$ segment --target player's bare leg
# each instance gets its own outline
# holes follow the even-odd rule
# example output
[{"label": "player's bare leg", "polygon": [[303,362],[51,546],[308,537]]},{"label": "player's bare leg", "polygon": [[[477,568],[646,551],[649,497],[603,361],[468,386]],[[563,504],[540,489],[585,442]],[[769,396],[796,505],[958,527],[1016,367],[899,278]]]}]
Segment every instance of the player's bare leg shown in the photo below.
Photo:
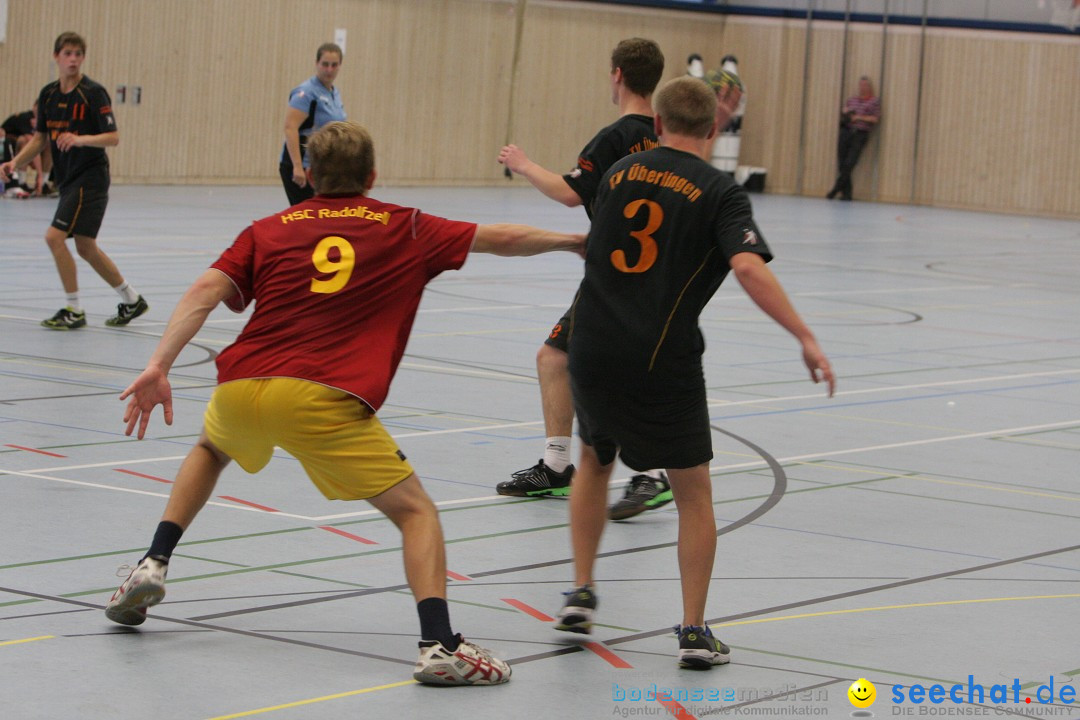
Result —
[{"label": "player's bare leg", "polygon": [[214,488],[220,474],[230,459],[210,442],[204,432],[182,463],[172,487],[167,505],[149,550],[106,604],[105,614],[111,621],[130,626],[143,624],[147,617],[147,610],[161,602],[165,596],[165,583],[170,558],[182,534],[205,504]]},{"label": "player's bare leg", "polygon": [[185,531],[209,498],[222,471],[231,459],[220,450],[202,432],[197,442],[183,462],[177,474],[161,522],[173,522]]},{"label": "player's bare leg", "polygon": [[114,288],[124,283],[123,277],[114,263],[98,246],[95,238],[76,235],[74,237],[76,249],[80,257],[82,257],[109,286]]},{"label": "player's bare leg", "polygon": [[692,468],[667,470],[679,517],[678,557],[680,570],[683,606],[683,621],[677,632],[679,643],[678,662],[681,667],[704,669],[729,662],[731,649],[720,641],[705,624],[704,615],[716,549],[716,525],[712,501],[711,485],[707,463]]},{"label": "player's bare leg", "polygon": [[403,534],[403,556],[406,578],[417,601],[433,597],[446,598],[446,565],[444,540],[436,507],[427,494],[416,475],[412,474],[405,480],[377,496],[369,498],[369,502],[395,524]]},{"label": "player's bare leg", "polygon": [[570,446],[573,427],[574,409],[568,364],[568,353],[545,344],[537,351],[536,362],[547,442],[543,458],[534,466],[513,473],[511,480],[500,483],[495,487],[499,494],[518,497],[564,496],[570,493],[570,484],[574,474],[574,467],[570,462]]},{"label": "player's bare leg", "polygon": [[540,387],[545,430],[547,437],[562,436],[570,436],[573,428],[574,409],[568,364],[568,354],[562,351],[545,344],[537,351],[536,362]]},{"label": "player's bare leg", "polygon": [[50,226],[45,235],[45,240],[53,257],[65,293],[70,294],[78,293],[77,275],[77,271],[74,258],[67,246],[67,235],[61,230]]},{"label": "player's bare leg", "polygon": [[678,555],[683,599],[683,625],[703,625],[705,608],[716,549],[716,527],[708,465],[704,464],[692,468],[667,470],[679,515]]},{"label": "player's bare leg", "polygon": [[606,504],[608,484],[614,464],[602,465],[592,446],[583,445],[579,465],[574,478],[574,490],[570,497],[570,516],[571,538],[574,557],[575,589],[567,593],[568,597],[558,616],[555,629],[578,633],[591,633],[593,612],[598,604],[593,586],[593,574],[596,557],[607,518]]},{"label": "player's bare leg", "polygon": [[602,465],[592,446],[582,446],[580,464],[575,477],[574,488],[570,501],[570,518],[572,546],[574,555],[575,583],[578,587],[592,583],[595,559],[607,520],[606,507],[608,484],[614,464]]}]

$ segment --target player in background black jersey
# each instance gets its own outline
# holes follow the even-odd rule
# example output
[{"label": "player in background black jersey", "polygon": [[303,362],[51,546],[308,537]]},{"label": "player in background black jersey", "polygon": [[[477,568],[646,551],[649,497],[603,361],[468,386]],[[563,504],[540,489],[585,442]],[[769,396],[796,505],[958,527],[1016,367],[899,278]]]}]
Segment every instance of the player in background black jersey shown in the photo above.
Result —
[{"label": "player in background black jersey", "polygon": [[[499,154],[499,162],[525,178],[547,196],[570,207],[583,205],[590,219],[600,180],[612,164],[630,154],[657,147],[658,143],[653,128],[651,96],[663,73],[664,58],[658,44],[648,39],[632,38],[620,42],[612,52],[610,74],[611,100],[619,108],[620,118],[598,132],[581,152],[573,171],[561,176],[536,164],[516,145],[506,145]],[[554,327],[536,355],[546,437],[544,456],[536,465],[514,473],[511,480],[499,484],[496,489],[500,494],[515,496],[567,495],[575,467],[570,462],[574,410],[567,363],[567,345],[573,331],[568,310]],[[613,519],[624,519],[670,502],[672,498],[667,479],[662,470],[652,470],[632,476],[623,499],[611,507]]]},{"label": "player in background black jersey", "polygon": [[583,448],[570,501],[576,589],[569,594],[556,628],[574,632],[589,633],[596,604],[593,568],[604,525],[607,487],[616,455],[631,469],[666,468],[679,514],[678,554],[684,610],[679,628],[679,664],[702,668],[728,662],[729,650],[705,625],[705,607],[716,548],[716,528],[710,483],[711,434],[702,361],[704,342],[698,323],[699,314],[731,270],[757,306],[798,339],[813,382],[827,382],[830,397],[836,384],[827,359],[767,266],[771,253],[755,223],[746,191],[704,159],[709,138],[716,130],[716,93],[695,78],[683,77],[667,83],[656,95],[656,131],[662,147],[624,158],[612,166],[599,185],[587,246],[585,274],[571,316],[575,334],[569,350],[569,367]]},{"label": "player in background black jersey", "polygon": [[55,40],[54,53],[59,79],[45,86],[39,95],[37,121],[34,136],[12,160],[0,166],[0,174],[5,180],[16,170],[26,165],[49,145],[51,149],[55,177],[60,194],[57,210],[45,238],[56,264],[66,296],[65,306],[41,323],[45,327],[64,330],[86,326],[86,317],[79,300],[76,265],[65,241],[73,236],[77,252],[120,296],[117,314],[105,321],[110,326],[124,325],[148,310],[147,302],[126,282],[114,263],[97,245],[96,238],[107,206],[110,181],[109,166],[105,148],[118,145],[119,137],[108,93],[102,86],[81,73],[87,45],[79,34],[65,31]]}]

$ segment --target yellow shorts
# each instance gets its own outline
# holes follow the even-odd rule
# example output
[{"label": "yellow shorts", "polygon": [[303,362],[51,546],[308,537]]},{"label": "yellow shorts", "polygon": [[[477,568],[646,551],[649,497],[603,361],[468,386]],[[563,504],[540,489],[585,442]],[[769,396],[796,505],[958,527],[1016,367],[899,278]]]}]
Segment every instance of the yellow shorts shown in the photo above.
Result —
[{"label": "yellow shorts", "polygon": [[256,473],[268,464],[276,445],[299,460],[311,480],[327,498],[348,500],[365,499],[378,495],[410,476],[414,470],[369,407],[355,396],[312,382],[290,378],[233,380],[215,388],[204,417],[204,428],[209,440],[249,473]]}]

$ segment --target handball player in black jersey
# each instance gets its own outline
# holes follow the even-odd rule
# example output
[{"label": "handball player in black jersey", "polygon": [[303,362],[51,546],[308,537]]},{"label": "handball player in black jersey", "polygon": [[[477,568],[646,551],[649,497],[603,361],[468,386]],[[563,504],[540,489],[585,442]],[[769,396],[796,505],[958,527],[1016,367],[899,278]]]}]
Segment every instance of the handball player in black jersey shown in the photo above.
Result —
[{"label": "handball player in black jersey", "polygon": [[573,333],[569,347],[569,366],[582,450],[570,502],[576,585],[558,618],[557,629],[589,633],[596,604],[592,572],[604,524],[608,482],[617,456],[633,470],[661,467],[667,470],[679,515],[678,555],[683,595],[682,621],[678,627],[680,666],[704,668],[728,662],[729,650],[705,625],[705,608],[715,553],[716,533],[709,470],[712,455],[710,423],[702,364],[704,344],[697,317],[730,271],[748,294],[767,315],[797,338],[812,381],[826,383],[831,397],[835,382],[827,359],[766,264],[773,256],[753,219],[750,202],[743,188],[703,159],[709,139],[716,129],[716,93],[695,78],[685,77],[668,82],[655,96],[656,130],[662,147],[622,159],[609,169],[598,189],[587,246],[585,275],[571,314]]}]

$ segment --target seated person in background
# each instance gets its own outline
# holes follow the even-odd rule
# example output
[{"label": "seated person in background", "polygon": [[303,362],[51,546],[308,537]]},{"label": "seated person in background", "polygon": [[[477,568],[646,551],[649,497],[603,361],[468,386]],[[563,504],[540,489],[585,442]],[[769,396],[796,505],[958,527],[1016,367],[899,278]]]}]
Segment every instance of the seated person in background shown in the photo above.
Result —
[{"label": "seated person in background", "polygon": [[[3,140],[3,151],[0,163],[12,159],[32,138],[37,120],[37,101],[30,110],[9,116],[0,127],[0,136]],[[36,172],[31,186],[25,176],[21,185],[22,189],[34,195],[55,195],[55,190],[45,181],[51,172],[52,166],[51,151],[47,148],[42,154],[34,158],[29,166]]]}]

